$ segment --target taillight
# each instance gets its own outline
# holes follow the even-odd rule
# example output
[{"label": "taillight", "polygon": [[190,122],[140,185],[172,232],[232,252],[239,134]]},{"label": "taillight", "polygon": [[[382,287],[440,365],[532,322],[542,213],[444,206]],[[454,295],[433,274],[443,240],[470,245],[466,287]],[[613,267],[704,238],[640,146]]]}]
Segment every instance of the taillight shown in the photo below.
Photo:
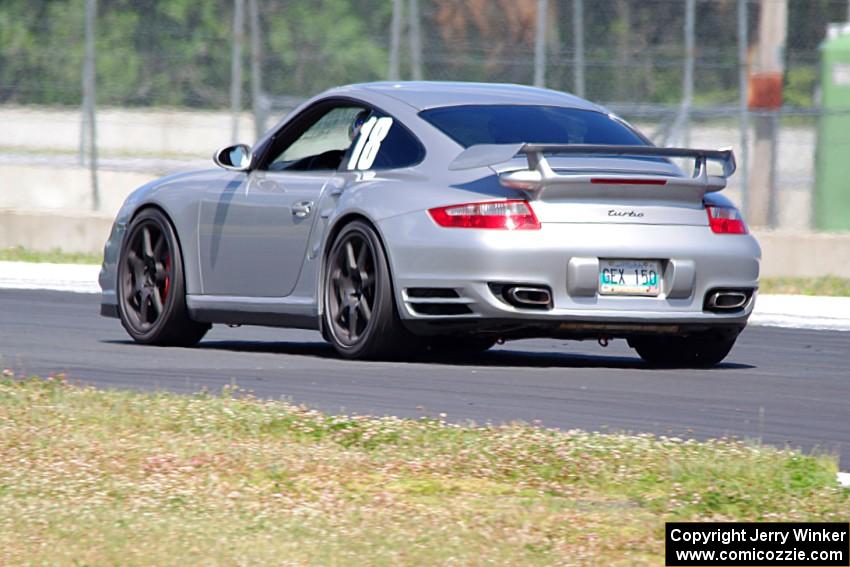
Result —
[{"label": "taillight", "polygon": [[748,229],[739,211],[735,208],[706,205],[706,209],[711,230],[717,234],[748,234]]},{"label": "taillight", "polygon": [[491,229],[518,230],[533,230],[540,229],[540,224],[528,202],[523,200],[503,200],[497,201],[461,204],[429,209],[429,213],[436,223],[443,227]]}]

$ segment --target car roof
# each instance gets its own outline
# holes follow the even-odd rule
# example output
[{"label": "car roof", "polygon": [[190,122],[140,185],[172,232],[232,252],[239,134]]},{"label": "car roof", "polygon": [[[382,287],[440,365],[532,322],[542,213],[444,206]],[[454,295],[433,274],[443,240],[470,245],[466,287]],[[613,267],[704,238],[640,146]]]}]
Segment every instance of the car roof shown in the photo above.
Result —
[{"label": "car roof", "polygon": [[392,97],[413,107],[419,111],[432,108],[478,104],[485,105],[505,104],[522,105],[538,105],[555,106],[605,112],[604,108],[576,96],[553,90],[514,84],[461,82],[419,81],[389,81],[355,84],[332,90],[368,98],[368,94],[373,92]]}]

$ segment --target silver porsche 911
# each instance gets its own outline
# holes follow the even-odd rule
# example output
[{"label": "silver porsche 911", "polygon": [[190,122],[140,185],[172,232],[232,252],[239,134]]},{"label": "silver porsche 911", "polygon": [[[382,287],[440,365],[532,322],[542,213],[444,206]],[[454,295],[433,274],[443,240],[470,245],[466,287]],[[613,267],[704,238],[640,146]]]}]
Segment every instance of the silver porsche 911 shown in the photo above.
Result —
[{"label": "silver porsche 911", "polygon": [[736,168],[732,151],[658,148],[627,123],[597,105],[560,92],[514,85],[403,82],[362,84],[331,89],[302,104],[252,147],[240,144],[223,148],[213,158],[219,168],[164,177],[137,189],[122,206],[107,243],[101,275],[103,315],[118,317],[135,342],[162,345],[193,345],[215,324],[249,324],[316,329],[345,357],[395,357],[422,348],[480,352],[503,340],[537,337],[608,340],[623,337],[651,365],[708,366],[727,356],[754,307],[761,251],[732,202],[718,194]]}]

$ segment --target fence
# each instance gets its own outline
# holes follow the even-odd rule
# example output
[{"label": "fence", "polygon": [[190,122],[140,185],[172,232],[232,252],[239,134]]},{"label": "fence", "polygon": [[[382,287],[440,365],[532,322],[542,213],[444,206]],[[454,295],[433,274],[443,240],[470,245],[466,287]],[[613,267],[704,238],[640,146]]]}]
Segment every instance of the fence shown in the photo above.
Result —
[{"label": "fence", "polygon": [[[828,22],[848,20],[848,0],[211,0],[207,2],[141,0],[130,4],[117,0],[6,0],[0,7],[0,103],[3,109],[66,108],[66,117],[79,109],[77,150],[92,167],[93,207],[101,206],[96,174],[102,162],[128,155],[197,155],[191,144],[176,153],[173,139],[160,150],[140,138],[138,146],[106,143],[104,139],[151,117],[152,109],[178,115],[217,116],[200,136],[223,144],[231,139],[251,140],[302,98],[337,84],[388,79],[469,80],[534,84],[575,93],[603,104],[640,127],[657,143],[735,147],[741,167],[728,192],[761,224],[801,228],[809,226],[817,119],[818,49]],[[756,65],[759,42],[765,42],[764,11],[787,8],[783,106],[778,112],[754,113],[747,109],[748,69]],[[754,159],[756,137],[767,123],[777,125],[768,136],[774,159]],[[15,122],[21,130],[0,143],[7,154],[39,142],[9,143],[25,135],[26,120]],[[766,196],[755,199],[753,193],[766,177]],[[48,132],[41,151],[68,151],[51,145]],[[161,138],[173,136],[165,119]],[[99,114],[92,121],[96,101]]]}]

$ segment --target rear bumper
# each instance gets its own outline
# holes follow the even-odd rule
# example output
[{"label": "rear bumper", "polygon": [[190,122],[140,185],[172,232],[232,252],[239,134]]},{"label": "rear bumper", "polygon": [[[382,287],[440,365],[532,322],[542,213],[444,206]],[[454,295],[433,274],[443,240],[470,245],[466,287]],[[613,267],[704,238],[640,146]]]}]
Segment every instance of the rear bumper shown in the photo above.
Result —
[{"label": "rear bumper", "polygon": [[[623,333],[636,331],[641,327],[655,333],[660,325],[691,333],[708,328],[742,328],[753,310],[759,274],[760,248],[751,235],[715,235],[705,226],[677,226],[575,223],[545,223],[538,231],[516,231],[449,229],[437,227],[425,213],[414,213],[383,220],[380,226],[391,264],[400,315],[407,325],[418,332],[441,326],[493,328],[511,326],[556,329],[559,334],[578,330],[579,323],[594,331],[617,325]],[[658,259],[662,266],[662,292],[656,297],[601,296],[597,293],[598,259]],[[512,307],[493,292],[492,283],[531,284],[550,288],[553,302],[545,310]],[[714,289],[740,289],[753,291],[752,296],[742,308],[720,313],[704,310],[705,296]],[[410,289],[450,289],[457,297],[415,297]],[[440,308],[422,305],[455,305],[441,313]]]}]

